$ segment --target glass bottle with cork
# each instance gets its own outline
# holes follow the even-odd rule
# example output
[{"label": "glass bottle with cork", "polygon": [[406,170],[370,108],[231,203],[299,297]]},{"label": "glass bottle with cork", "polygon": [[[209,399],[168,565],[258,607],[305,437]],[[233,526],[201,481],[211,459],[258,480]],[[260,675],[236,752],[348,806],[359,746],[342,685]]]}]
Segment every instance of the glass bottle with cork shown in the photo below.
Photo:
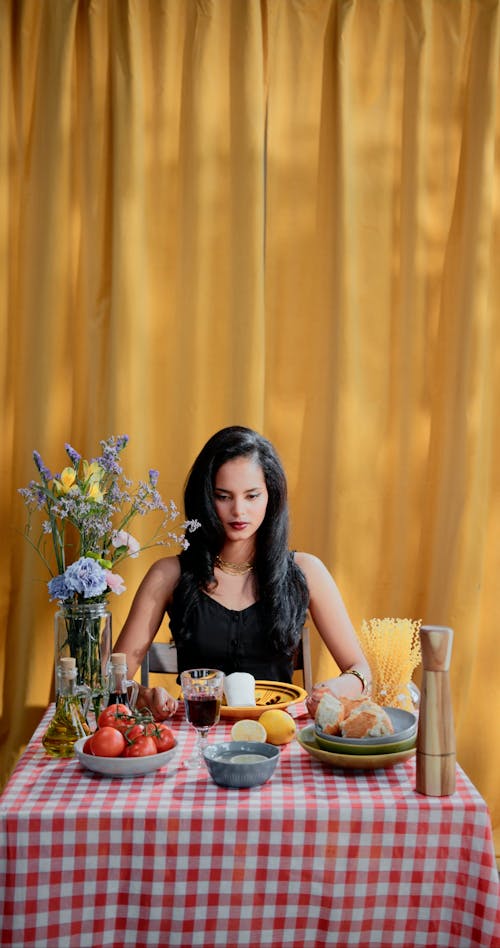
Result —
[{"label": "glass bottle with cork", "polygon": [[77,679],[76,659],[72,657],[64,657],[59,660],[57,667],[57,696],[55,712],[49,725],[42,739],[42,744],[48,756],[65,758],[74,756],[74,745],[78,739],[90,735],[90,729],[87,723],[84,708],[82,704],[82,694],[76,683]]},{"label": "glass bottle with cork", "polygon": [[135,707],[137,697],[139,689],[138,683],[132,680],[128,680],[127,675],[128,671],[126,657],[126,653],[112,653],[108,667],[108,681],[109,693],[108,706],[116,704],[122,704],[131,709]]}]

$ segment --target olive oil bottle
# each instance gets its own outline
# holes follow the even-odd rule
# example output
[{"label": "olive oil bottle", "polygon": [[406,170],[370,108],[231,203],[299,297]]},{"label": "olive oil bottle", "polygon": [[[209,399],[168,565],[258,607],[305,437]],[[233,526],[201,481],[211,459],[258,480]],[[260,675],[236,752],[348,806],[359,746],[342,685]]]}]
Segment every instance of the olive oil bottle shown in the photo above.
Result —
[{"label": "olive oil bottle", "polygon": [[80,697],[76,689],[76,679],[77,675],[76,662],[74,658],[60,658],[57,669],[58,691],[55,712],[42,740],[42,744],[47,754],[52,757],[64,758],[74,756],[74,745],[77,740],[90,734],[90,730],[85,718]]}]

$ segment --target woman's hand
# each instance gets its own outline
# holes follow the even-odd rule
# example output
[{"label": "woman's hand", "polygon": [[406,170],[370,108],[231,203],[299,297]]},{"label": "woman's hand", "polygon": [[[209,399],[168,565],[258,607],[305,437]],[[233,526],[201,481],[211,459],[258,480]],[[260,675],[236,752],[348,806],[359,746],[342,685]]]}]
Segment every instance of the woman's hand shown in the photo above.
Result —
[{"label": "woman's hand", "polygon": [[315,717],[318,706],[321,699],[325,693],[329,692],[333,693],[326,683],[314,684],[311,694],[307,696],[305,703],[311,717],[314,719]]},{"label": "woman's hand", "polygon": [[166,720],[174,715],[178,706],[178,701],[165,689],[161,687],[147,688],[140,686],[136,704],[139,709],[146,707],[150,709],[155,720],[160,721]]},{"label": "woman's hand", "polygon": [[305,703],[311,717],[315,718],[317,708],[321,699],[325,693],[330,693],[338,697],[360,698],[362,695],[361,684],[357,678],[353,675],[345,674],[327,680],[314,685],[312,690]]}]

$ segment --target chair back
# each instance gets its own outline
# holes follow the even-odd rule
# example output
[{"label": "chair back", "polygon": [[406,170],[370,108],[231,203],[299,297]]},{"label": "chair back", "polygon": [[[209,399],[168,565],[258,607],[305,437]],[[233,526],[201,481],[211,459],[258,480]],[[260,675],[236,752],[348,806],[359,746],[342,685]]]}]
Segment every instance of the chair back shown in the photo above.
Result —
[{"label": "chair back", "polygon": [[[141,685],[149,688],[149,673],[178,674],[177,651],[174,642],[153,642],[145,656],[141,666]],[[302,633],[301,640],[294,659],[294,669],[302,671],[305,691],[312,691],[312,668],[310,646],[310,636],[309,629],[305,626]]]},{"label": "chair back", "polygon": [[145,687],[149,687],[149,673],[178,674],[177,651],[174,642],[153,642],[145,656],[141,666],[141,685]]},{"label": "chair back", "polygon": [[294,664],[294,669],[302,671],[304,689],[309,693],[312,691],[313,684],[310,639],[310,632],[308,627],[304,625],[301,638],[295,657]]}]

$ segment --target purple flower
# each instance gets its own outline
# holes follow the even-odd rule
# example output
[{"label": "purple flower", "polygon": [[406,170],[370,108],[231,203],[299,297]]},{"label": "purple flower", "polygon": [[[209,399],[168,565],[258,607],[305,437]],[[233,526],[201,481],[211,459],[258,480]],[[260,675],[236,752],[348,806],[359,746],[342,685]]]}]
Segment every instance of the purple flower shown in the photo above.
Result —
[{"label": "purple flower", "polygon": [[32,480],[28,488],[18,488],[18,491],[24,499],[25,502],[28,507],[32,506],[36,509],[40,509],[45,506],[47,498],[45,493],[40,484]]},{"label": "purple flower", "polygon": [[115,477],[119,477],[124,473],[118,459],[120,452],[125,448],[128,441],[128,436],[120,436],[116,438],[113,436],[108,439],[100,442],[102,450],[101,456],[95,459],[100,466],[106,473]]},{"label": "purple flower", "polygon": [[81,456],[76,450],[72,448],[70,444],[66,443],[65,445],[65,449],[72,463],[76,471],[81,460]]},{"label": "purple flower", "polygon": [[149,472],[149,477],[150,483],[153,488],[156,488],[158,482],[159,476],[159,471],[154,469],[150,469]]},{"label": "purple flower", "polygon": [[39,451],[33,451],[33,456],[35,464],[41,475],[43,480],[48,482],[52,479],[52,475],[49,469],[44,464]]},{"label": "purple flower", "polygon": [[51,578],[48,584],[49,595],[50,601],[57,599],[58,600],[65,600],[71,597],[71,591],[66,584],[64,573]]},{"label": "purple flower", "polygon": [[86,598],[91,598],[99,596],[107,590],[107,585],[106,570],[95,560],[89,557],[81,557],[79,560],[69,566],[66,570],[64,575],[65,583],[71,594],[76,593]]}]

